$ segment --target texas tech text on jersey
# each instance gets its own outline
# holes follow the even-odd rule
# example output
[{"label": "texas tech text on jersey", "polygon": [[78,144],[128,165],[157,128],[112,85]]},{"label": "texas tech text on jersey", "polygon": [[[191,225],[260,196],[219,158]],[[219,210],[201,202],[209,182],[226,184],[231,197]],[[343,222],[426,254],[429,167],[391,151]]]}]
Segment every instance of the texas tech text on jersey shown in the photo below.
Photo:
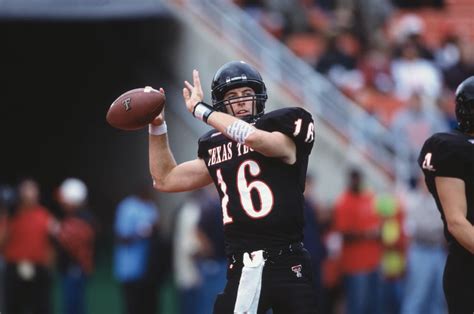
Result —
[{"label": "texas tech text on jersey", "polygon": [[[208,150],[209,158],[207,162],[207,166],[209,166],[221,163],[231,159],[236,154],[233,154],[233,146],[236,146],[237,156],[241,156],[246,154],[254,150],[246,145],[245,144],[237,143],[231,141],[226,143],[219,145]],[[215,136],[222,134],[219,132],[212,135]]]}]

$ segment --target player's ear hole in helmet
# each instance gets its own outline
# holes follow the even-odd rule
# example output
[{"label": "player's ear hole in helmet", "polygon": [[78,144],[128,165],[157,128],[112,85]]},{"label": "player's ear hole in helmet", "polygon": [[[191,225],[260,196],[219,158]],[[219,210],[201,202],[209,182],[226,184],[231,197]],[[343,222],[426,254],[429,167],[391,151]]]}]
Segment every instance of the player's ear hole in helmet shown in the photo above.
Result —
[{"label": "player's ear hole in helmet", "polygon": [[[268,97],[265,85],[259,72],[252,66],[242,61],[232,61],[225,64],[218,69],[212,81],[211,87],[212,103],[215,110],[223,112],[227,112],[226,106],[239,101],[248,101],[250,96],[255,103],[251,117],[256,119],[264,113],[265,103]],[[230,90],[242,87],[249,87],[253,89],[256,94],[251,96],[247,95],[237,97],[233,97],[226,100],[224,98],[225,94]]]},{"label": "player's ear hole in helmet", "polygon": [[458,123],[458,127],[460,131],[466,133],[470,133],[474,132],[474,76],[471,76],[463,81],[456,90],[455,95],[455,112]]}]

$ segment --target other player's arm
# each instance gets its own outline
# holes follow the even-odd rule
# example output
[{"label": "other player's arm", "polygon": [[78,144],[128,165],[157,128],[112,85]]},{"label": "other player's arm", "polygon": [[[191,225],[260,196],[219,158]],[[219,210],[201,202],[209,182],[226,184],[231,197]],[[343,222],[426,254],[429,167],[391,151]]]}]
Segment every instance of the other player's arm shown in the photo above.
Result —
[{"label": "other player's arm", "polygon": [[441,203],[446,220],[449,232],[453,235],[460,244],[469,251],[474,254],[474,226],[466,219],[467,211],[467,203],[465,193],[465,184],[462,179],[451,177],[436,177],[435,180],[436,189]]},{"label": "other player's arm", "polygon": [[197,159],[179,164],[177,164],[169,146],[168,138],[164,124],[164,115],[162,112],[152,123],[153,127],[163,129],[160,135],[149,134],[149,166],[153,181],[154,188],[163,192],[180,192],[193,190],[207,185],[211,183],[212,179],[209,174],[206,165],[202,159]]},{"label": "other player's arm", "polygon": [[[231,139],[246,145],[265,156],[279,158],[285,163],[292,164],[296,161],[296,145],[289,137],[280,132],[269,132],[258,129],[246,122],[231,115],[221,112],[214,111],[207,120],[207,123],[223,134]],[[196,105],[203,100],[203,93],[200,81],[198,70],[193,70],[193,85],[186,81],[185,82],[186,87],[183,90],[183,96],[185,100],[187,108],[190,112],[194,113]]]}]

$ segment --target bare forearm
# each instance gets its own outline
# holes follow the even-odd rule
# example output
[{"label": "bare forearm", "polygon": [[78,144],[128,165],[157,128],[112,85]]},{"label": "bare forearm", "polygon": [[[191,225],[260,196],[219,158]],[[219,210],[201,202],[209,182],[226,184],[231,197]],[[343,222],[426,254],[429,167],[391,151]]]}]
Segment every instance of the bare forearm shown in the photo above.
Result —
[{"label": "bare forearm", "polygon": [[436,187],[443,210],[446,219],[448,230],[462,246],[474,254],[474,226],[466,219],[467,213],[467,205],[465,184],[462,179],[450,177],[436,177],[435,180]]},{"label": "bare forearm", "polygon": [[227,134],[226,130],[228,126],[237,121],[239,121],[239,119],[233,116],[218,111],[214,111],[209,117],[207,121],[207,123],[217,130],[221,132],[223,134],[227,136]]},{"label": "bare forearm", "polygon": [[158,187],[163,186],[167,176],[177,165],[173,155],[169,147],[167,135],[163,134],[158,136],[150,135],[149,138],[149,163],[150,171],[154,181],[154,186],[158,188]]},{"label": "bare forearm", "polygon": [[149,143],[149,161],[150,169],[154,182],[154,188],[163,192],[179,192],[190,191],[207,185],[211,183],[212,179],[203,160],[201,159],[196,159],[182,163],[178,166],[169,147],[166,135],[159,136],[150,136]]},{"label": "bare forearm", "polygon": [[474,226],[466,219],[458,219],[454,221],[448,222],[448,230],[461,245],[470,252],[474,255]]},{"label": "bare forearm", "polygon": [[[290,163],[294,162],[295,149],[294,144],[291,140],[281,133],[277,132],[269,132],[257,129],[253,126],[244,121],[230,115],[219,112],[213,112],[210,116],[207,122],[216,129],[226,136],[234,140],[242,143],[265,156],[270,157],[282,158]],[[239,128],[238,132],[233,132],[234,128]],[[237,137],[235,133],[238,133]]]}]

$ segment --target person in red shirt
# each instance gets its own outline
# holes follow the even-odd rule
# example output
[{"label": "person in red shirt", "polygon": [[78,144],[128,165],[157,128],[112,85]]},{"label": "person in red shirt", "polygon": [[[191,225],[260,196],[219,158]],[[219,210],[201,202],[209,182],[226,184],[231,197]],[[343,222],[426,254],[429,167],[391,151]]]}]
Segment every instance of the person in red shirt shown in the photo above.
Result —
[{"label": "person in red shirt", "polygon": [[336,231],[340,232],[343,238],[343,244],[341,262],[346,300],[346,314],[365,314],[378,313],[377,294],[380,281],[378,272],[382,251],[382,246],[380,238],[380,220],[375,207],[375,196],[369,191],[363,190],[361,170],[353,168],[348,172],[348,187],[339,197],[336,202],[335,209],[334,226]]},{"label": "person in red shirt", "polygon": [[50,268],[53,261],[53,250],[50,236],[58,224],[45,207],[39,203],[40,193],[38,184],[33,179],[25,179],[18,185],[18,203],[13,215],[8,218],[6,237],[4,247],[4,256],[7,264],[5,285],[6,297],[6,313],[20,313],[47,314],[51,312],[50,296],[51,292],[51,273]]}]

